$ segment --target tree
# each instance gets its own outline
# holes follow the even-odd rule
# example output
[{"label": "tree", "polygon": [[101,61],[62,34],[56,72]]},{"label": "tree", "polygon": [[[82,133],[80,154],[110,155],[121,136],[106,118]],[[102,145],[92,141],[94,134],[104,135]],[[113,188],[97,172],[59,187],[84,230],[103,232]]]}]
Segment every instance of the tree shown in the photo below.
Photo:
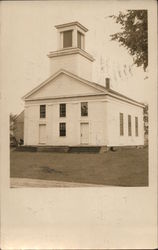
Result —
[{"label": "tree", "polygon": [[15,128],[15,123],[16,115],[15,115],[11,113],[10,116],[10,133],[13,137],[14,134]]},{"label": "tree", "polygon": [[147,123],[149,123],[148,112],[148,105],[146,104],[143,110],[143,114],[144,126],[144,134],[145,144],[149,143],[148,142],[148,134],[149,130],[148,132],[149,128],[149,124]]},{"label": "tree", "polygon": [[121,25],[121,29],[122,31],[111,35],[111,40],[115,40],[119,42],[122,46],[126,47],[128,51],[133,57],[134,65],[135,63],[138,67],[143,66],[144,71],[146,71],[148,64],[148,28],[147,21],[148,23],[147,16],[147,10],[128,10],[124,13],[120,12],[119,13],[116,17],[116,15],[109,16],[115,20],[115,22]]}]

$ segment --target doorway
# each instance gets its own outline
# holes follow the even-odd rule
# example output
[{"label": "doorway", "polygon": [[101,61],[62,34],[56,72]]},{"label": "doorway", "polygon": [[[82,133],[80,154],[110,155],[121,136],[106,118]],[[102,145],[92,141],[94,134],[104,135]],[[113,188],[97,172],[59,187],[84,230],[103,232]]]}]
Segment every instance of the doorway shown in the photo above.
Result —
[{"label": "doorway", "polygon": [[81,144],[88,144],[89,142],[89,123],[81,123],[80,126],[80,140]]},{"label": "doorway", "polygon": [[44,124],[40,124],[39,127],[39,143],[41,144],[45,144],[46,142],[46,125]]}]

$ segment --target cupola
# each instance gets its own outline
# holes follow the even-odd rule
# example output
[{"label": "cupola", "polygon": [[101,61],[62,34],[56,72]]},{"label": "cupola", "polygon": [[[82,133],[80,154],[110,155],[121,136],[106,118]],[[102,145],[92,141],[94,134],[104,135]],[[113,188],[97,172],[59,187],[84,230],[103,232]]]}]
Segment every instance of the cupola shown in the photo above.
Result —
[{"label": "cupola", "polygon": [[86,79],[87,80],[91,80],[92,74],[92,63],[94,59],[90,54],[85,51],[85,36],[88,29],[84,26],[78,22],[74,22],[57,25],[55,27],[57,30],[57,32],[58,50],[50,52],[48,55],[50,59],[50,73],[52,74],[56,73],[59,69],[64,69],[78,76]]},{"label": "cupola", "polygon": [[57,49],[75,48],[79,48],[84,50],[85,48],[85,34],[88,30],[87,28],[82,25],[78,22],[72,22],[70,23],[69,23],[58,25],[55,26],[58,31],[58,42],[59,48]]}]

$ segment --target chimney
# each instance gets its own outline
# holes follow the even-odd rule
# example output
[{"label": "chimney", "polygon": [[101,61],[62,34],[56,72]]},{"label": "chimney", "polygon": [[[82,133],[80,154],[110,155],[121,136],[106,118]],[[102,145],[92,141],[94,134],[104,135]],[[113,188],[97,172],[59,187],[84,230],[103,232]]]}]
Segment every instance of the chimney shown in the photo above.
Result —
[{"label": "chimney", "polygon": [[110,78],[105,78],[105,86],[108,91],[110,88]]}]

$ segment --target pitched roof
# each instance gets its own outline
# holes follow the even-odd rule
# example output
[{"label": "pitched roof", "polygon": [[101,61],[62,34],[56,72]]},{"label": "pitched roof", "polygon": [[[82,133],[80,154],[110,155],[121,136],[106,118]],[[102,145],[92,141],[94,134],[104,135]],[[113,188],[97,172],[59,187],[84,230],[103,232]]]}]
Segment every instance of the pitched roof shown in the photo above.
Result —
[{"label": "pitched roof", "polygon": [[23,121],[24,117],[24,110],[22,111],[18,114],[16,115],[15,120],[20,119],[22,119]]},{"label": "pitched roof", "polygon": [[39,85],[33,89],[21,98],[24,100],[34,93],[47,84],[52,80],[56,78],[58,76],[63,73],[64,74],[69,76],[86,84],[87,85],[92,87],[103,92],[107,92],[105,87],[102,86],[98,84],[84,79],[74,74],[69,72],[69,71],[62,69],[61,69],[54,74],[48,78],[43,82]]},{"label": "pitched roof", "polygon": [[145,104],[141,102],[139,102],[122,94],[121,94],[118,92],[111,89],[109,89],[108,92],[109,94],[113,94],[119,97],[121,97],[129,101],[135,102],[135,103],[140,105],[145,106]]},{"label": "pitched roof", "polygon": [[21,98],[24,100],[26,99],[31,95],[47,84],[52,80],[56,78],[58,76],[63,73],[63,74],[68,75],[68,76],[80,81],[85,84],[94,88],[97,90],[100,90],[102,93],[103,94],[110,96],[111,96],[118,99],[118,98],[127,102],[132,102],[137,105],[144,107],[145,106],[144,104],[126,96],[120,93],[109,88],[108,90],[106,87],[94,82],[90,81],[87,80],[72,73],[66,70],[62,69],[61,69],[54,74],[48,78],[43,82],[39,85],[33,89]]}]

